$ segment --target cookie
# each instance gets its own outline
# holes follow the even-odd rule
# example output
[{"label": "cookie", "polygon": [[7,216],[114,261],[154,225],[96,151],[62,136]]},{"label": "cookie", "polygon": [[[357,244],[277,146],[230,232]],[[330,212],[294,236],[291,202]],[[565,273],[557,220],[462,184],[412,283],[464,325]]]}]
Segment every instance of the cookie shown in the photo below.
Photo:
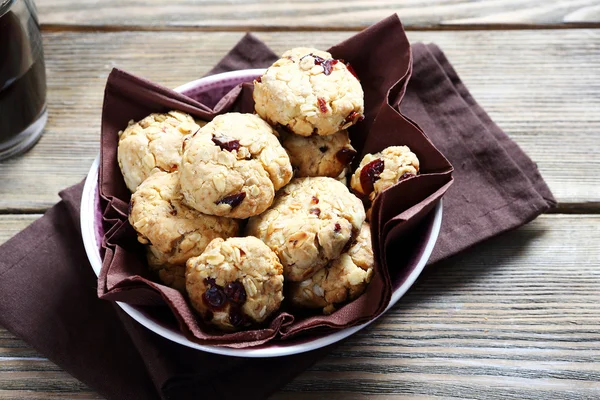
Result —
[{"label": "cookie", "polygon": [[235,220],[219,217],[205,215],[185,205],[179,189],[179,172],[168,173],[156,170],[138,188],[132,195],[130,203],[129,221],[138,234],[138,242],[148,245],[147,256],[149,267],[158,273],[160,279],[166,284],[181,290],[184,290],[184,267],[187,260],[191,257],[200,255],[212,239],[219,238],[226,238],[236,235],[239,230],[239,223]]},{"label": "cookie", "polygon": [[279,308],[283,299],[283,269],[277,257],[265,244],[255,237],[238,237],[225,240],[216,238],[207,247],[203,254],[188,260],[186,272],[186,287],[192,305],[205,321],[224,330],[238,330],[264,321]]},{"label": "cookie", "polygon": [[260,116],[273,125],[280,125],[301,136],[319,135],[324,136],[333,134],[350,126],[363,119],[364,107],[364,94],[358,79],[343,61],[332,58],[330,53],[311,48],[295,48],[284,53],[282,57],[269,67],[261,77],[254,81],[254,92],[255,110]]},{"label": "cookie", "polygon": [[418,174],[419,170],[419,161],[416,155],[406,146],[393,146],[385,149],[381,152],[373,154],[367,154],[361,161],[359,166],[351,178],[351,188],[357,193],[372,202],[378,194],[397,183],[401,180]]},{"label": "cookie", "polygon": [[349,165],[342,170],[342,171],[335,179],[340,182],[346,186],[347,186],[348,182],[348,181]]},{"label": "cookie", "polygon": [[304,137],[293,134],[283,134],[281,143],[288,153],[292,165],[295,170],[297,177],[309,177],[324,176],[336,178],[340,176],[344,170],[352,161],[357,152],[352,148],[347,130],[342,130],[332,135],[326,136],[318,136]]},{"label": "cookie", "polygon": [[284,267],[284,277],[290,281],[303,281],[341,255],[344,249],[357,234],[365,219],[365,212],[362,202],[341,183],[333,178],[325,177],[314,177],[310,178],[295,178],[278,193],[272,207],[264,213],[250,219],[247,228],[247,234],[255,236],[264,241],[278,256]]},{"label": "cookie", "polygon": [[126,129],[119,132],[117,159],[127,187],[133,192],[149,175],[154,168],[169,172],[178,170],[181,159],[183,141],[186,136],[195,132],[201,127],[190,115],[176,111],[171,111],[165,114],[154,113],[137,122],[130,121]]},{"label": "cookie", "polygon": [[229,113],[218,116],[185,141],[181,169],[181,187],[186,203],[197,210],[206,214],[236,218],[247,218],[261,213],[271,205],[275,192],[289,182],[293,174],[292,167],[288,156],[271,127],[258,116],[251,114]]},{"label": "cookie", "polygon": [[301,308],[322,308],[324,314],[331,314],[339,305],[357,298],[364,292],[373,275],[374,259],[371,241],[370,227],[368,223],[364,223],[356,240],[349,250],[310,278],[301,282],[290,282],[288,287],[291,303]]}]

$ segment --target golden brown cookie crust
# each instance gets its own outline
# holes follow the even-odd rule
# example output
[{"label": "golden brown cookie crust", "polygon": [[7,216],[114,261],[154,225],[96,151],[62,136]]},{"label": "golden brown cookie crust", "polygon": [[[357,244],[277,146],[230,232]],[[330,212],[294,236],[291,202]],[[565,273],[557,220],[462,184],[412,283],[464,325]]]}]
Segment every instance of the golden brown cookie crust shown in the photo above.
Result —
[{"label": "golden brown cookie crust", "polygon": [[282,135],[282,144],[288,153],[291,163],[294,168],[296,177],[309,177],[324,176],[336,178],[340,176],[351,162],[356,154],[355,150],[351,145],[347,130],[342,130],[332,135],[326,136],[318,136],[304,137],[293,134],[286,134]]},{"label": "golden brown cookie crust", "polygon": [[239,230],[239,223],[235,220],[219,217],[205,215],[186,206],[183,202],[183,197],[179,189],[179,172],[168,173],[156,170],[153,174],[144,181],[132,195],[130,206],[129,222],[137,232],[139,242],[148,245],[148,262],[150,267],[157,272],[164,283],[172,287],[183,288],[182,281],[183,273],[181,269],[189,258],[200,255],[211,240],[218,237],[226,238],[236,235]]},{"label": "golden brown cookie crust", "polygon": [[230,113],[217,116],[185,142],[181,168],[181,187],[186,203],[192,207],[206,214],[239,218],[247,218],[261,213],[271,205],[275,191],[289,182],[293,173],[289,158],[271,127],[258,116],[251,114]]},{"label": "golden brown cookie crust", "polygon": [[258,114],[273,125],[285,126],[292,132],[302,136],[319,135],[324,136],[333,134],[352,125],[362,119],[364,111],[364,94],[360,83],[343,62],[333,59],[330,53],[311,48],[294,48],[284,53],[282,57],[269,67],[263,76],[254,83],[253,97],[255,101],[255,109]]},{"label": "golden brown cookie crust", "polygon": [[203,254],[188,260],[186,272],[186,286],[192,305],[205,321],[224,330],[235,330],[264,321],[279,308],[283,299],[283,268],[277,257],[265,244],[255,237],[236,237],[225,240],[216,238],[209,244]]},{"label": "golden brown cookie crust", "polygon": [[137,122],[130,121],[127,128],[119,133],[119,139],[117,157],[120,168],[127,186],[132,192],[147,178],[152,170],[156,168],[166,172],[178,171],[182,153],[182,144],[185,137],[197,131],[201,127],[190,115],[177,111],[171,111],[165,114],[159,113],[154,113]]},{"label": "golden brown cookie crust", "polygon": [[374,269],[374,258],[372,248],[369,223],[364,223],[356,240],[349,250],[310,278],[301,282],[288,282],[291,302],[297,306],[307,308],[323,308],[323,314],[331,314],[339,305],[357,298],[365,291],[367,284],[371,281]]},{"label": "golden brown cookie crust", "polygon": [[[365,155],[361,161],[357,169],[352,176],[350,184],[352,189],[357,193],[367,199],[372,203],[378,194],[398,183],[400,180],[419,174],[419,161],[416,155],[406,146],[391,146],[378,153]],[[370,168],[371,174],[374,178],[361,180],[361,175],[365,175]],[[366,212],[369,220],[371,208]],[[371,187],[363,187],[363,183],[368,185]]]},{"label": "golden brown cookie crust", "polygon": [[358,232],[366,218],[362,202],[341,183],[333,178],[325,177],[313,177],[311,178],[296,178],[279,192],[271,208],[262,214],[250,219],[247,228],[247,234],[255,236],[264,241],[278,256],[284,266],[284,273],[286,280],[301,281],[308,278],[342,254],[344,248]]}]

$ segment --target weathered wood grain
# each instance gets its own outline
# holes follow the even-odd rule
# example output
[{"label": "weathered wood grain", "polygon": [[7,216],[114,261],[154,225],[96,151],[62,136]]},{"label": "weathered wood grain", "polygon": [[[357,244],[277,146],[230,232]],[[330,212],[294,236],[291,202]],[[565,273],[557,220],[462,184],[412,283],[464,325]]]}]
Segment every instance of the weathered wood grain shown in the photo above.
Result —
[{"label": "weathered wood grain", "polygon": [[[477,249],[458,256],[426,271],[409,292],[392,310],[369,327],[345,341],[330,354],[286,386],[274,399],[396,399],[405,397],[435,399],[462,398],[485,399],[592,399],[600,397],[600,311],[597,305],[600,301],[600,215],[555,215],[542,216],[526,226],[480,245]],[[29,398],[43,399],[66,398],[95,398],[81,385],[31,350],[26,351],[27,345],[0,329],[0,398],[18,398],[25,391],[30,391]],[[22,223],[22,216],[1,215],[0,228]]]},{"label": "weathered wood grain", "polygon": [[[600,88],[600,30],[552,30],[544,31],[416,32],[409,32],[411,41],[436,42],[441,46],[474,95],[497,123],[511,135],[539,165],[542,174],[563,206],[582,206],[600,210],[600,146],[599,92]],[[170,87],[174,87],[202,76],[240,39],[242,33],[220,32],[123,32],[97,33],[63,32],[45,34],[44,41],[47,61],[50,117],[45,134],[35,148],[25,155],[0,163],[0,212],[22,211],[33,212],[43,211],[58,200],[57,191],[83,180],[98,150],[100,113],[105,80],[112,67],[120,67]],[[350,36],[352,32],[282,32],[258,34],[279,53],[292,46],[309,45],[325,48]]]},{"label": "weathered wood grain", "polygon": [[410,1],[394,0],[356,0],[344,1],[296,0],[283,2],[275,0],[252,1],[248,0],[231,0],[226,2],[213,0],[174,0],[167,2],[159,0],[146,0],[142,8],[139,3],[124,3],[118,0],[107,0],[100,2],[93,0],[37,0],[41,22],[47,25],[70,25],[108,27],[112,26],[141,27],[192,27],[220,29],[308,29],[359,28],[367,26],[395,12],[400,15],[405,25],[411,28],[446,27],[450,25],[484,25],[589,23],[600,21],[600,8],[596,0],[550,0],[542,2],[535,0],[487,0],[483,1],[465,0],[414,0]]},{"label": "weathered wood grain", "polygon": [[0,215],[0,245],[2,244],[19,232],[25,228],[30,224],[41,216],[40,214],[27,214],[25,215]]},{"label": "weathered wood grain", "polygon": [[103,399],[103,397],[95,393],[88,390],[78,391],[66,390],[54,393],[50,392],[45,392],[41,393],[37,391],[31,391],[27,389],[22,390],[0,390],[0,399],[5,400],[53,400],[57,399],[82,400]]}]

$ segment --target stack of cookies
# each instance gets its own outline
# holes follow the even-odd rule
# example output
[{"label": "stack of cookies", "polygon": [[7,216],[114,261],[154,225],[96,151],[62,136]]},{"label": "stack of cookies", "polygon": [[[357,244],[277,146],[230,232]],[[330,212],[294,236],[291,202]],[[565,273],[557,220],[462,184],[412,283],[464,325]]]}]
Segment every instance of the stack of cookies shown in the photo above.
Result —
[{"label": "stack of cookies", "polygon": [[217,116],[210,122],[199,121],[179,111],[151,115],[137,122],[132,121],[119,135],[118,161],[127,187],[133,192],[130,204],[129,221],[138,234],[138,240],[146,245],[148,266],[163,283],[186,294],[194,308],[205,322],[227,331],[251,328],[265,321],[279,309],[285,296],[292,307],[311,308],[328,314],[362,294],[373,275],[374,261],[369,224],[370,206],[378,194],[405,178],[419,174],[419,161],[407,146],[392,147],[365,156],[347,184],[351,163],[356,154],[346,129],[364,118],[364,95],[359,81],[350,66],[325,52],[310,48],[296,48],[287,52],[254,82],[255,114],[228,113]]}]

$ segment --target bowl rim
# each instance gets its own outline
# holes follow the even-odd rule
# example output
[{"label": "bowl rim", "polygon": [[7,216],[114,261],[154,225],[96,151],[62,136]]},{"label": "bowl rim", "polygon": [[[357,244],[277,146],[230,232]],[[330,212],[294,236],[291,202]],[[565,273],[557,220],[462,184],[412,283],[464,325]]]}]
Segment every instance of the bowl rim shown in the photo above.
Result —
[{"label": "bowl rim", "polygon": [[[393,291],[389,304],[380,315],[365,323],[333,332],[319,338],[288,345],[284,342],[270,343],[258,347],[241,349],[210,345],[204,345],[193,342],[179,332],[174,332],[158,324],[131,305],[121,302],[116,302],[125,312],[144,327],[165,338],[190,348],[221,355],[252,358],[261,358],[278,357],[301,353],[321,348],[339,341],[353,334],[369,325],[390,309],[408,290],[412,286],[423,270],[431,254],[437,240],[440,231],[442,218],[442,198],[435,206],[430,234],[424,250],[415,267],[398,288]],[[98,277],[102,266],[94,219],[96,203],[96,193],[98,186],[98,179],[100,154],[95,159],[86,178],[83,190],[80,214],[80,221],[83,243],[88,258],[94,272]],[[198,79],[177,87],[174,91],[183,92],[194,88],[201,84],[206,86],[225,79],[233,79],[263,74],[264,69],[249,69],[222,73]]]}]

